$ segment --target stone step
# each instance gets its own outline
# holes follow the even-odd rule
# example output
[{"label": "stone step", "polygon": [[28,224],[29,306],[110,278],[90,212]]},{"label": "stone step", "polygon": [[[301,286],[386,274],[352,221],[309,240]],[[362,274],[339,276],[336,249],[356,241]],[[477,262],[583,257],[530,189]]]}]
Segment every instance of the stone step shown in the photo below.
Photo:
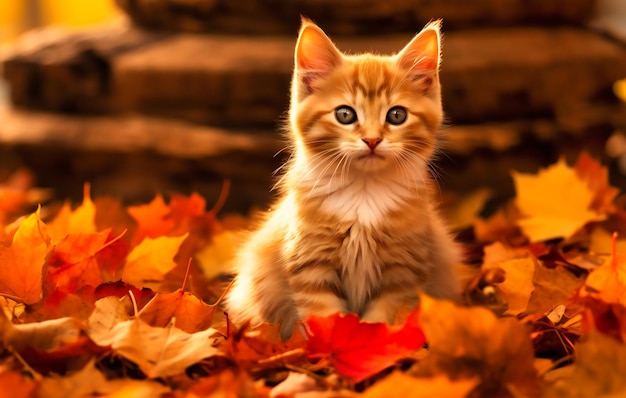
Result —
[{"label": "stone step", "polygon": [[[11,86],[11,98],[17,105],[57,111],[93,112],[113,112],[134,111],[177,118],[210,125],[247,127],[275,125],[286,109],[295,37],[268,36],[262,37],[185,34],[155,37],[145,32],[131,34],[136,28],[121,25],[117,30],[109,28],[107,34],[79,40],[82,46],[70,45],[63,38],[24,50],[17,49],[4,61],[4,74]],[[626,76],[626,47],[590,31],[565,27],[546,29],[530,27],[471,30],[445,33],[442,72],[444,107],[449,118],[453,123],[476,123],[488,120],[502,120],[531,117],[567,115],[593,104],[615,100],[610,88],[615,81]],[[384,53],[396,52],[410,39],[411,34],[369,37],[335,37],[338,47],[349,52],[374,51]],[[128,38],[143,36],[147,44],[127,43]]]},{"label": "stone step", "polygon": [[229,1],[207,0],[116,0],[136,24],[151,28],[193,32],[206,32],[240,34],[292,34],[297,31],[301,14],[321,24],[329,34],[380,34],[416,31],[428,21],[435,18],[444,18],[446,29],[456,29],[477,26],[510,26],[524,24],[584,24],[593,13],[596,0],[474,0],[470,1],[456,0],[344,0],[339,3],[335,0],[247,0]]}]

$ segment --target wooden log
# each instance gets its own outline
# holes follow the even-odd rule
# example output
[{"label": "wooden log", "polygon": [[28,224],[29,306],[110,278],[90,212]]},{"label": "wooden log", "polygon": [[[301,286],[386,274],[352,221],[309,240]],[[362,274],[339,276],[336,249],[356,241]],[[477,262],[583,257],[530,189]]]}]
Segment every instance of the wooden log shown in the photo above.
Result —
[{"label": "wooden log", "polygon": [[[5,62],[5,76],[10,83],[12,100],[18,105],[58,111],[89,112],[113,112],[134,111],[177,118],[204,124],[237,127],[273,127],[278,123],[287,107],[295,37],[267,36],[263,37],[181,34],[165,37],[142,32],[133,34],[119,27],[100,34],[96,38],[81,40],[80,34],[74,34],[71,40],[60,39],[29,51],[16,51]],[[613,83],[626,75],[626,48],[590,31],[573,28],[520,28],[472,30],[446,33],[441,77],[443,86],[444,107],[451,122],[465,123],[567,114],[569,109],[582,109],[594,103],[615,101],[610,89]],[[334,38],[341,49],[350,52],[372,51],[390,53],[398,51],[412,35],[387,35],[374,37],[338,36]],[[84,54],[95,54],[95,58]]]},{"label": "wooden log", "polygon": [[527,24],[550,24],[583,24],[592,15],[596,0],[477,0],[473,1],[453,0],[346,0],[339,2],[332,0],[240,0],[235,2],[226,0],[117,0],[117,2],[136,23],[149,28],[191,32],[203,32],[241,34],[294,34],[298,28],[300,15],[306,16],[321,24],[330,34],[383,34],[403,32],[415,32],[431,19],[444,18],[446,29],[454,29],[478,26],[509,26]]}]

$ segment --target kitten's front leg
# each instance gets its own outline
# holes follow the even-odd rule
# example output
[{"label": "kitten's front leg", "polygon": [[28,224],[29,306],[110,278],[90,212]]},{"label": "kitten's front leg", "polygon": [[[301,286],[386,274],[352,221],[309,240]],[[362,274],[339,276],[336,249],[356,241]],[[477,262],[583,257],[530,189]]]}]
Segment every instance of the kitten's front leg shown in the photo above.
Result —
[{"label": "kitten's front leg", "polygon": [[[290,274],[290,285],[292,293],[292,297],[298,312],[298,319],[303,320],[310,315],[314,315],[323,317],[332,315],[338,313],[347,313],[347,304],[340,286],[339,278],[332,267],[322,264],[316,264],[311,266],[296,268]],[[287,337],[291,335],[296,320],[289,319],[281,324],[281,337],[285,338],[283,331],[290,333]]]},{"label": "kitten's front leg", "polygon": [[412,307],[417,304],[418,300],[417,295],[407,295],[406,293],[386,292],[371,301],[362,315],[360,320],[367,322],[378,322],[390,324],[393,324],[400,309],[404,304]]}]

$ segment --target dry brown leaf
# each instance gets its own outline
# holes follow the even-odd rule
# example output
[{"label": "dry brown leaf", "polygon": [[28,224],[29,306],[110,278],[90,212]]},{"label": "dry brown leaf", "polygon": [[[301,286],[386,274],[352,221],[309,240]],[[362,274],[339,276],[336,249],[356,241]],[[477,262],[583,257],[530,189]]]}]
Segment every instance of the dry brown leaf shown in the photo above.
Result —
[{"label": "dry brown leaf", "polygon": [[130,300],[126,297],[121,299],[114,296],[107,296],[95,302],[95,308],[88,320],[86,332],[95,343],[102,345],[107,345],[100,342],[108,339],[112,330],[118,323],[130,320],[131,318],[129,315]]},{"label": "dry brown leaf", "polygon": [[484,308],[467,308],[459,307],[450,302],[437,300],[423,295],[421,323],[429,343],[430,356],[415,365],[414,373],[421,377],[431,377],[437,375],[446,375],[453,380],[479,378],[479,383],[473,393],[477,396],[502,396],[516,392],[529,396],[538,396],[540,385],[534,366],[534,353],[528,330],[514,318],[500,319]]},{"label": "dry brown leaf", "polygon": [[110,346],[116,353],[137,364],[142,371],[150,378],[166,377],[183,373],[186,368],[206,358],[223,355],[216,347],[218,342],[222,340],[221,334],[214,329],[210,329],[192,334],[187,333],[173,326],[164,327],[153,327],[139,319],[133,319],[115,324],[107,334],[100,334],[96,337],[92,336],[97,344],[101,346]]},{"label": "dry brown leaf", "polygon": [[81,336],[82,330],[82,325],[76,319],[67,317],[63,318],[39,322],[20,325],[12,325],[5,315],[1,315],[2,321],[3,342],[8,345],[19,351],[29,347],[44,351],[49,351],[54,350],[66,344],[74,342]]},{"label": "dry brown leaf", "polygon": [[531,295],[528,305],[527,311],[531,313],[543,313],[561,304],[569,303],[585,280],[585,276],[581,275],[577,276],[567,269],[561,266],[554,268],[548,268],[539,263],[535,268],[532,278],[532,282],[534,286],[534,290]]},{"label": "dry brown leaf", "polygon": [[596,331],[591,331],[577,346],[576,362],[571,376],[557,381],[545,394],[545,398],[585,398],[589,397],[600,398],[616,398],[625,396],[626,386],[626,346],[612,338],[601,334]]}]

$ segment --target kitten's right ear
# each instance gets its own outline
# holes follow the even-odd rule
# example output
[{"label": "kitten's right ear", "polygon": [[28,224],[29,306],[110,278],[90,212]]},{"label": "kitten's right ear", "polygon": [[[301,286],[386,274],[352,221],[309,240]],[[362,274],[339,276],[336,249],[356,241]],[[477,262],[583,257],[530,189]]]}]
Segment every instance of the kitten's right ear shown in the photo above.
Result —
[{"label": "kitten's right ear", "polygon": [[317,78],[323,77],[331,73],[334,68],[340,65],[342,57],[340,52],[322,30],[310,20],[302,17],[302,26],[299,33],[295,51],[295,57],[296,73],[309,92],[311,91],[312,85]]}]

